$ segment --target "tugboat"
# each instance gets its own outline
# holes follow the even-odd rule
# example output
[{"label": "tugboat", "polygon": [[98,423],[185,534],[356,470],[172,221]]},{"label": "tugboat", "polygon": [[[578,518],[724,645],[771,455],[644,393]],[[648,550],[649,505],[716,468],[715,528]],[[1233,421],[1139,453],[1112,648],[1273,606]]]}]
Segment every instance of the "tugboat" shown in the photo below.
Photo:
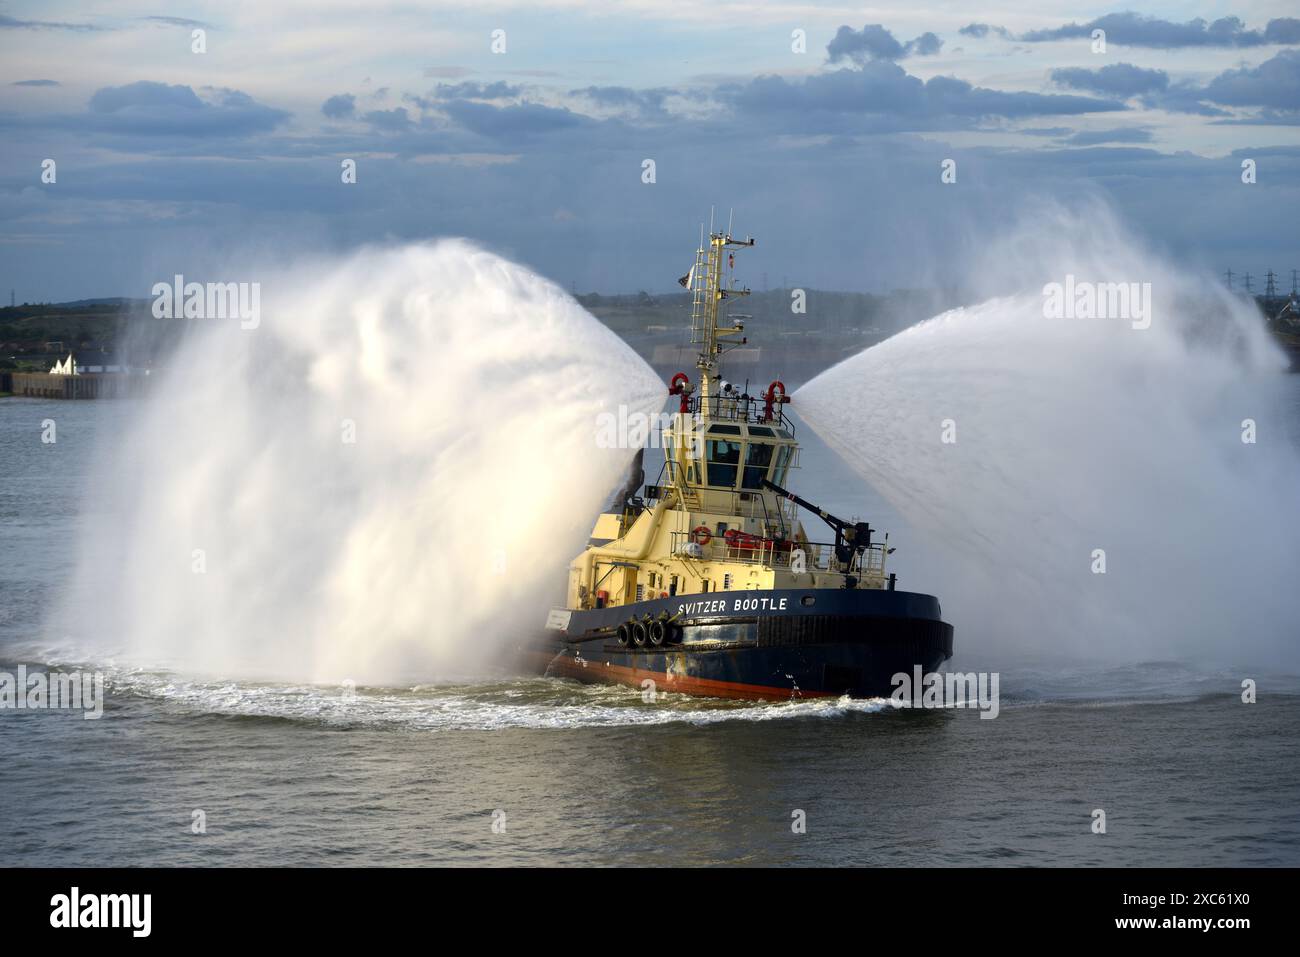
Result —
[{"label": "tugboat", "polygon": [[[550,611],[541,652],[547,675],[713,697],[777,700],[825,696],[886,697],[895,689],[894,674],[934,671],[953,654],[953,627],[943,621],[936,597],[897,590],[895,574],[887,574],[888,536],[876,542],[870,523],[844,521],[786,489],[790,470],[798,467],[799,447],[786,406],[792,401],[780,380],[755,397],[723,380],[720,364],[727,351],[745,343],[745,315],[729,314],[730,304],[750,293],[734,281],[735,252],[754,247],[753,238],[733,239],[729,228],[700,243],[692,269],[679,281],[692,293],[692,342],[698,349],[697,380],[679,371],[667,386],[678,407],[663,430],[664,467],[656,484],[644,484],[641,452],[613,508],[597,517],[588,545],[570,565],[566,607]],[[800,508],[829,525],[832,541],[813,541],[799,520]]]}]

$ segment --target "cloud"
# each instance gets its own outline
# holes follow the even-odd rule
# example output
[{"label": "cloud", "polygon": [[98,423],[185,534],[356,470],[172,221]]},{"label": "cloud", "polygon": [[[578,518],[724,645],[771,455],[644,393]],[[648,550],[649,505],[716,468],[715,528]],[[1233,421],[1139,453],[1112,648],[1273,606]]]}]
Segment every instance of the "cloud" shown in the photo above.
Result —
[{"label": "cloud", "polygon": [[362,119],[376,129],[385,132],[402,132],[412,127],[412,121],[405,107],[398,107],[393,109],[370,111],[363,115]]},{"label": "cloud", "polygon": [[928,32],[904,44],[899,42],[888,29],[879,24],[867,24],[858,32],[846,25],[840,27],[834,37],[827,46],[828,62],[835,64],[846,60],[860,65],[875,60],[897,60],[912,55],[932,55],[938,53],[943,43],[935,34]]},{"label": "cloud", "polygon": [[464,99],[485,100],[512,99],[520,96],[524,88],[501,81],[486,83],[468,81],[455,84],[438,84],[433,93],[439,99]]},{"label": "cloud", "polygon": [[0,29],[57,30],[79,32],[96,32],[105,30],[106,28],[90,24],[49,21],[23,20],[5,15],[0,15]]},{"label": "cloud", "polygon": [[[975,87],[955,77],[942,76],[923,81],[891,62],[871,61],[860,70],[839,70],[792,81],[778,76],[762,76],[729,92],[737,108],[755,115],[780,114],[787,125],[794,116],[805,130],[817,129],[826,132],[856,132],[964,128],[981,118],[1071,115],[1125,110],[1123,102],[1072,95],[1050,95],[1028,92],[1005,92]],[[858,117],[877,116],[888,120],[869,129]]]},{"label": "cloud", "polygon": [[1010,36],[1009,32],[1006,28],[999,26],[994,26],[983,23],[971,23],[959,29],[959,33],[973,38],[980,39],[984,38],[991,32],[1001,37],[1006,38]]},{"label": "cloud", "polygon": [[1300,126],[1300,113],[1293,111],[1279,111],[1265,108],[1250,117],[1238,117],[1219,119],[1213,122],[1218,125],[1265,126]]},{"label": "cloud", "polygon": [[[79,42],[106,34],[0,34],[55,45],[46,67],[14,67],[15,78],[64,75],[64,89],[12,91],[0,117],[18,169],[36,168],[42,156],[67,156],[81,174],[28,200],[0,188],[0,238],[32,235],[63,244],[55,257],[25,242],[10,269],[41,298],[107,295],[137,288],[136,273],[165,275],[172,260],[187,268],[214,244],[256,242],[292,249],[455,234],[473,235],[567,284],[604,290],[666,288],[680,275],[679,252],[722,184],[744,230],[783,240],[757,266],[810,284],[926,283],[931,260],[939,282],[952,273],[962,248],[953,220],[985,224],[1023,194],[1104,191],[1156,240],[1198,257],[1244,263],[1255,249],[1283,256],[1300,191],[1300,147],[1269,161],[1269,192],[1254,194],[1225,172],[1224,150],[1249,144],[1252,157],[1298,128],[1234,127],[1236,135],[1191,117],[1163,117],[1158,124],[1130,107],[1141,102],[1233,123],[1294,122],[1286,85],[1260,62],[1280,48],[1220,49],[1222,64],[1206,70],[1200,50],[1152,63],[1133,52],[1078,60],[1087,71],[1061,74],[1059,87],[1018,86],[1005,77],[1049,75],[1036,46],[1009,42],[999,26],[971,23],[958,40],[974,53],[994,47],[1012,56],[988,90],[970,73],[990,65],[959,59],[929,82],[906,71],[935,45],[892,34],[849,29],[834,66],[781,76],[695,77],[689,65],[671,90],[663,68],[666,38],[626,20],[639,42],[614,54],[619,63],[592,63],[553,49],[527,66],[554,68],[560,79],[445,64],[450,56],[413,37],[399,51],[372,49],[367,37],[323,60],[312,44],[333,44],[335,33],[308,34],[284,51],[274,37],[247,35],[249,46],[217,81],[248,93],[169,85],[208,65],[180,50],[159,84],[117,86],[143,76],[134,46],[89,59]],[[336,195],[337,156],[365,156],[365,202],[341,202]],[[950,202],[935,203],[938,157],[960,156],[963,185]],[[179,29],[133,19],[30,13],[128,27],[140,42]],[[644,225],[643,255],[629,257],[622,239],[630,220]],[[1288,43],[1289,23],[1252,15],[1247,24]],[[639,161],[650,155],[659,163],[660,187],[641,184]],[[87,93],[60,114],[47,107],[70,89]],[[720,143],[732,143],[726,168],[706,175]],[[406,20],[375,24],[380,37],[410,31]],[[611,220],[586,214],[612,204],[623,212]],[[1119,60],[1138,65],[1132,73],[1096,68]],[[279,90],[301,109],[290,126]],[[829,232],[852,237],[844,246],[818,242]],[[512,210],[509,217],[484,217],[485,204]],[[380,103],[372,87],[392,81],[392,93]],[[74,80],[58,63],[76,63],[84,80]],[[1094,129],[1147,122],[1148,129]],[[398,51],[416,65],[392,66]],[[260,69],[278,55],[282,70]],[[81,105],[100,86],[93,110]],[[728,23],[708,39],[722,43]],[[427,97],[423,110],[408,94]]]},{"label": "cloud", "polygon": [[1057,28],[1029,31],[1018,38],[1026,43],[1090,37],[1094,29],[1104,30],[1108,43],[1163,49],[1191,47],[1249,47],[1275,43],[1300,43],[1300,20],[1288,18],[1270,20],[1264,31],[1246,29],[1243,21],[1236,17],[1223,17],[1210,23],[1198,17],[1183,24],[1130,12],[1105,15],[1083,24],[1070,23]]},{"label": "cloud", "polygon": [[937,54],[940,50],[943,42],[935,33],[927,32],[908,42],[907,47],[909,54],[924,56]]},{"label": "cloud", "polygon": [[672,91],[665,89],[638,90],[619,86],[592,86],[570,91],[570,95],[581,97],[597,105],[605,108],[626,110],[646,116],[663,116],[665,101]]},{"label": "cloud", "polygon": [[457,66],[431,66],[425,68],[423,72],[424,76],[432,78],[455,79],[467,76],[473,74],[475,71],[469,68]]},{"label": "cloud", "polygon": [[330,97],[324,101],[321,107],[321,112],[326,116],[332,119],[344,119],[353,116],[355,112],[355,96],[351,94],[339,94]]},{"label": "cloud", "polygon": [[[1300,114],[1300,51],[1285,50],[1255,67],[1243,67],[1222,72],[1203,87],[1186,81],[1150,91],[1140,97],[1144,106],[1174,112],[1220,118],[1221,122],[1245,124],[1268,124],[1293,125]],[[1261,115],[1252,117],[1234,116],[1223,106],[1244,108],[1261,107]]]},{"label": "cloud", "polygon": [[1300,44],[1300,19],[1292,18],[1278,18],[1268,22],[1265,32],[1265,42],[1272,44]]},{"label": "cloud", "polygon": [[1130,97],[1167,88],[1169,84],[1169,76],[1163,70],[1142,68],[1126,63],[1116,63],[1094,70],[1083,68],[1065,68],[1051,71],[1051,81],[1058,85],[1111,96]]},{"label": "cloud", "polygon": [[166,25],[187,28],[197,28],[212,29],[211,25],[203,21],[179,17],[154,15],[142,17],[140,19]]},{"label": "cloud", "polygon": [[1211,117],[1224,117],[1229,115],[1227,111],[1204,102],[1205,95],[1203,88],[1189,81],[1184,81],[1170,85],[1167,89],[1141,96],[1142,105],[1151,109],[1161,109],[1168,112]]},{"label": "cloud", "polygon": [[1152,139],[1152,133],[1147,129],[1131,127],[1093,131],[1080,131],[1065,139],[1066,144],[1072,146],[1091,146],[1106,143],[1149,143]]},{"label": "cloud", "polygon": [[114,113],[138,107],[149,108],[196,110],[201,109],[203,104],[191,87],[183,85],[169,85],[147,81],[142,81],[122,86],[101,88],[94,93],[89,103],[91,111],[102,113]]},{"label": "cloud", "polygon": [[51,79],[30,79],[26,80],[16,81],[10,84],[11,86],[34,87],[56,87],[61,85],[59,82]]},{"label": "cloud", "polygon": [[208,99],[200,98],[190,86],[139,81],[124,86],[100,88],[90,99],[91,128],[109,132],[164,136],[239,136],[271,131],[289,118],[288,112],[261,105],[241,91],[226,89],[204,89]]},{"label": "cloud", "polygon": [[527,136],[552,132],[581,125],[588,120],[584,117],[565,108],[556,108],[530,103],[499,107],[484,103],[455,99],[445,104],[443,108],[450,118],[471,132],[494,138],[507,139],[514,136]]},{"label": "cloud", "polygon": [[1203,91],[1204,98],[1218,104],[1232,106],[1258,106],[1287,111],[1300,111],[1300,51],[1280,51],[1276,56],[1253,68],[1246,67],[1227,71],[1214,78]]}]

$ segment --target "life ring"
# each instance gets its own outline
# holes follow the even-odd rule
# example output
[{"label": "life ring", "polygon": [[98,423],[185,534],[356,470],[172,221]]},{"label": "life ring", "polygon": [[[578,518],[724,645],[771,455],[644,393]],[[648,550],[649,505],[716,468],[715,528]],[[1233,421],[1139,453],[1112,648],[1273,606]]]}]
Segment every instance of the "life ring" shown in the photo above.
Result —
[{"label": "life ring", "polygon": [[702,547],[708,545],[712,538],[712,534],[708,527],[703,525],[695,527],[691,534],[691,539]]},{"label": "life ring", "polygon": [[668,395],[680,395],[680,411],[683,415],[689,412],[690,394],[690,379],[684,372],[677,372],[671,380]]},{"label": "life ring", "polygon": [[771,421],[774,415],[774,405],[788,403],[791,399],[786,393],[785,385],[779,380],[774,380],[769,386],[767,391],[760,396],[765,400],[763,421]]}]

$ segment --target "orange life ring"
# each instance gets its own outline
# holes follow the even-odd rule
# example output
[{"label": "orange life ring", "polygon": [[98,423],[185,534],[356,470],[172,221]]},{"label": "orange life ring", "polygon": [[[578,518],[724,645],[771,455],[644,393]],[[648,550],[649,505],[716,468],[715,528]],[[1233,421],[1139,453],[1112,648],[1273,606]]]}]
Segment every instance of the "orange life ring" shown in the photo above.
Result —
[{"label": "orange life ring", "polygon": [[786,393],[785,385],[779,380],[774,380],[761,396],[765,401],[763,417],[762,421],[766,422],[772,420],[774,416],[774,405],[790,402],[790,398]]},{"label": "orange life ring", "polygon": [[680,395],[680,412],[684,414],[688,413],[690,400],[690,382],[688,376],[683,372],[677,372],[671,380],[668,395]]},{"label": "orange life ring", "polygon": [[691,539],[702,547],[709,544],[712,538],[712,534],[708,527],[702,525],[696,527],[691,534]]}]

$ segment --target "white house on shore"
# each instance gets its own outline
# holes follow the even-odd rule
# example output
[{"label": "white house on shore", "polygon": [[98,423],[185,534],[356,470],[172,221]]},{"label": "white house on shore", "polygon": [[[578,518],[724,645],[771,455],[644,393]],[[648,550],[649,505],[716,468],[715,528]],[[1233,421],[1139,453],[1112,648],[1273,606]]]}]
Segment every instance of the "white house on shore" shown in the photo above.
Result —
[{"label": "white house on shore", "polygon": [[71,353],[66,358],[59,361],[48,371],[52,375],[70,375],[116,373],[127,373],[131,371],[130,367],[118,361],[115,357],[103,356],[84,361],[76,361]]}]

